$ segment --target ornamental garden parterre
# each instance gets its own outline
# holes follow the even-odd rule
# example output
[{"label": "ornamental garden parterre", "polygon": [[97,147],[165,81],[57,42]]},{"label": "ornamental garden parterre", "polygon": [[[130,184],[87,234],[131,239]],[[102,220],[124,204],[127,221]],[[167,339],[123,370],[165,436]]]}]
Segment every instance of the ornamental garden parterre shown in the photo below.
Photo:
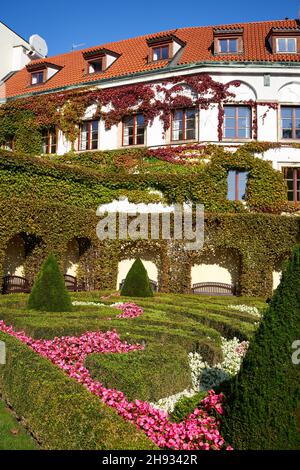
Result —
[{"label": "ornamental garden parterre", "polygon": [[[6,364],[0,365],[0,399],[22,423],[30,445],[42,449],[167,449],[180,450],[299,449],[299,365],[292,363],[292,345],[300,336],[299,314],[300,82],[297,78],[299,63],[300,28],[296,19],[178,29],[49,57],[36,57],[17,72],[7,74],[0,84],[0,267],[3,280],[0,301],[0,340],[5,343]],[[130,237],[100,240],[97,236],[98,206],[122,200],[165,207],[172,204],[197,203],[204,204],[204,247],[188,252],[180,239]],[[171,216],[170,234],[176,224]]]}]

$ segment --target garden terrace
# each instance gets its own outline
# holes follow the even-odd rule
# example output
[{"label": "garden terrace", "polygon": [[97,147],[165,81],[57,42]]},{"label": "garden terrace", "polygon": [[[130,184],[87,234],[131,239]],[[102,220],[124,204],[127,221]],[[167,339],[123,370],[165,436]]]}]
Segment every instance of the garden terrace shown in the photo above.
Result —
[{"label": "garden terrace", "polygon": [[[222,361],[221,337],[247,339],[251,338],[256,328],[257,317],[251,313],[238,311],[228,306],[243,304],[263,310],[266,303],[261,299],[206,297],[158,294],[149,299],[125,299],[136,302],[145,311],[135,318],[117,318],[121,311],[109,306],[114,302],[124,300],[119,297],[108,296],[106,290],[104,299],[99,292],[72,293],[72,300],[78,302],[93,302],[89,305],[75,305],[72,312],[51,313],[27,310],[27,294],[13,294],[0,297],[0,319],[35,338],[52,338],[56,336],[79,335],[87,331],[107,331],[116,330],[120,335],[121,340],[145,345],[145,349],[124,354],[92,354],[87,356],[85,363],[93,378],[102,382],[104,386],[123,391],[129,399],[157,400],[191,387],[191,377],[189,371],[188,353],[197,350],[210,365]],[[12,406],[17,414],[23,416],[26,424],[43,448],[120,449],[128,445],[127,439],[132,439],[132,445],[136,448],[151,448],[150,442],[103,405],[94,397],[90,397],[82,387],[66,376],[52,364],[12,338],[0,333],[1,339],[8,343],[8,366],[0,372],[0,386],[3,396]],[[64,405],[67,399],[73,403],[72,410],[66,412]],[[40,418],[44,412],[50,418],[45,422]],[[66,436],[64,443],[60,439],[62,429]],[[94,305],[95,301],[106,305],[102,306]],[[20,366],[26,357],[26,365]],[[25,388],[28,399],[24,400]],[[79,406],[80,418],[76,411]],[[58,413],[59,421],[54,422]],[[44,382],[41,390],[40,380]],[[83,443],[81,435],[86,436]],[[106,428],[105,436],[101,431]],[[106,429],[115,429],[112,433]]]}]

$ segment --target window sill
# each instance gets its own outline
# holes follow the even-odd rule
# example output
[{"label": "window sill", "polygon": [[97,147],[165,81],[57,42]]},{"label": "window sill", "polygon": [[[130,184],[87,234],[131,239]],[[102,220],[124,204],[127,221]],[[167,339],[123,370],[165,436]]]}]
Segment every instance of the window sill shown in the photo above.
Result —
[{"label": "window sill", "polygon": [[119,148],[142,148],[146,147],[146,144],[141,144],[131,145],[127,145],[121,144],[123,145]]},{"label": "window sill", "polygon": [[246,139],[240,138],[222,138],[222,142],[228,143],[233,142],[237,143],[240,142],[242,143],[247,142],[256,142],[257,140],[258,139],[248,138],[244,138]]},{"label": "window sill", "polygon": [[179,140],[173,141],[173,140],[168,144],[173,145],[180,145],[184,144],[199,143],[198,139],[191,139],[187,140]]}]

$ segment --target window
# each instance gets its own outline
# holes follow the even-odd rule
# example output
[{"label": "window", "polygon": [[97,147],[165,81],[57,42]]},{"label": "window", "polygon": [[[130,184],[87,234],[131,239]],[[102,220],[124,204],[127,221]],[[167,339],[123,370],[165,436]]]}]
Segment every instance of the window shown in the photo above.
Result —
[{"label": "window", "polygon": [[144,145],[145,141],[145,127],[144,118],[142,114],[138,114],[133,116],[130,116],[124,119],[123,124],[123,146],[138,145]]},{"label": "window", "polygon": [[290,167],[283,167],[282,169],[284,177],[287,183],[288,189],[288,201],[299,201],[300,199],[299,194],[300,196],[300,168]]},{"label": "window", "polygon": [[31,83],[32,85],[36,85],[44,82],[44,72],[42,71],[38,71],[40,72],[35,72],[31,74]]},{"label": "window", "polygon": [[251,109],[246,106],[224,106],[224,137],[232,139],[247,139],[251,138]]},{"label": "window", "polygon": [[88,73],[91,74],[101,72],[103,69],[103,62],[101,58],[100,58],[88,62]]},{"label": "window", "polygon": [[172,141],[188,140],[192,140],[196,138],[196,109],[180,109],[173,112],[172,123]]},{"label": "window", "polygon": [[300,107],[281,106],[281,119],[282,139],[300,139]]},{"label": "window", "polygon": [[230,170],[227,177],[228,193],[228,200],[236,201],[240,201],[245,199],[246,189],[248,177],[248,172],[244,171]]},{"label": "window", "polygon": [[95,120],[91,121],[87,121],[82,123],[80,127],[79,144],[78,148],[80,149],[78,150],[93,150],[98,149],[99,122],[98,120]]},{"label": "window", "polygon": [[237,53],[238,51],[238,39],[236,38],[226,38],[222,39],[219,39],[219,52],[222,53]]},{"label": "window", "polygon": [[297,53],[296,38],[277,38],[276,41],[276,49],[277,53]]},{"label": "window", "polygon": [[49,130],[45,130],[42,134],[42,153],[45,154],[55,154],[57,151],[57,134],[56,129],[51,129]]},{"label": "window", "polygon": [[153,55],[152,53],[153,61],[167,59],[169,58],[169,45],[165,45],[163,46],[153,47],[153,51],[152,49]]}]

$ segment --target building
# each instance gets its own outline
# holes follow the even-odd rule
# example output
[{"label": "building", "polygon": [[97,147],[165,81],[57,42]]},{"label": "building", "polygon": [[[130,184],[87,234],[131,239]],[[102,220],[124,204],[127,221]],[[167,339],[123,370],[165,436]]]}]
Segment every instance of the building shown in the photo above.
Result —
[{"label": "building", "polygon": [[[178,76],[185,77],[203,72],[207,73],[215,80],[224,84],[239,80],[241,85],[234,90],[236,106],[231,103],[224,110],[224,130],[220,144],[225,145],[239,144],[251,140],[278,142],[284,144],[284,148],[268,151],[263,158],[271,159],[275,168],[298,164],[300,160],[300,151],[288,145],[300,141],[300,81],[299,77],[300,25],[298,20],[284,20],[257,23],[237,24],[222,26],[185,28],[126,40],[31,62],[6,82],[6,99],[79,88],[89,86],[105,88],[164,80]],[[101,121],[93,120],[93,105],[86,112],[75,147],[78,151],[99,149],[103,150],[135,145],[145,145],[149,147],[191,142],[219,142],[217,106],[211,106],[207,109],[174,109],[171,130],[165,133],[158,117],[146,128],[143,123],[143,117],[137,116],[107,130]],[[44,150],[62,154],[70,150],[70,145],[62,135],[53,133]],[[254,118],[257,122],[257,129],[254,134],[253,126]]]},{"label": "building", "polygon": [[[271,21],[203,27],[183,28],[125,40],[47,58],[33,60],[6,81],[5,102],[12,103],[19,98],[37,99],[50,95],[60,97],[69,93],[85,96],[88,91],[95,101],[88,100],[73,142],[64,134],[59,126],[45,126],[41,130],[43,137],[42,153],[64,154],[73,148],[77,152],[145,147],[156,149],[167,146],[171,147],[196,144],[216,144],[232,150],[248,142],[267,142],[271,143],[259,157],[272,163],[273,168],[283,172],[288,186],[287,200],[296,203],[300,201],[300,22],[296,20]],[[227,267],[224,271],[216,259],[198,265],[193,282],[202,281],[209,273],[210,281],[215,280],[232,283],[233,275]],[[236,201],[244,200],[247,181],[247,171],[228,171],[228,199]],[[278,281],[280,268],[273,269],[273,287]],[[227,259],[226,265],[237,264],[236,260]],[[136,98],[142,95],[143,108]],[[119,274],[118,282],[125,276],[125,271]],[[249,277],[251,277],[251,263],[249,263]],[[163,106],[168,99],[168,110]],[[108,114],[111,119],[108,126],[107,119]],[[262,268],[261,280],[265,275]],[[100,91],[105,98],[102,102]],[[158,108],[154,109],[153,100]],[[157,276],[153,269],[153,277]]]},{"label": "building", "polygon": [[23,68],[31,60],[28,54],[31,49],[29,42],[24,39],[7,26],[2,22],[0,20],[0,49],[1,53],[0,74],[0,80],[2,80],[10,74]]}]

